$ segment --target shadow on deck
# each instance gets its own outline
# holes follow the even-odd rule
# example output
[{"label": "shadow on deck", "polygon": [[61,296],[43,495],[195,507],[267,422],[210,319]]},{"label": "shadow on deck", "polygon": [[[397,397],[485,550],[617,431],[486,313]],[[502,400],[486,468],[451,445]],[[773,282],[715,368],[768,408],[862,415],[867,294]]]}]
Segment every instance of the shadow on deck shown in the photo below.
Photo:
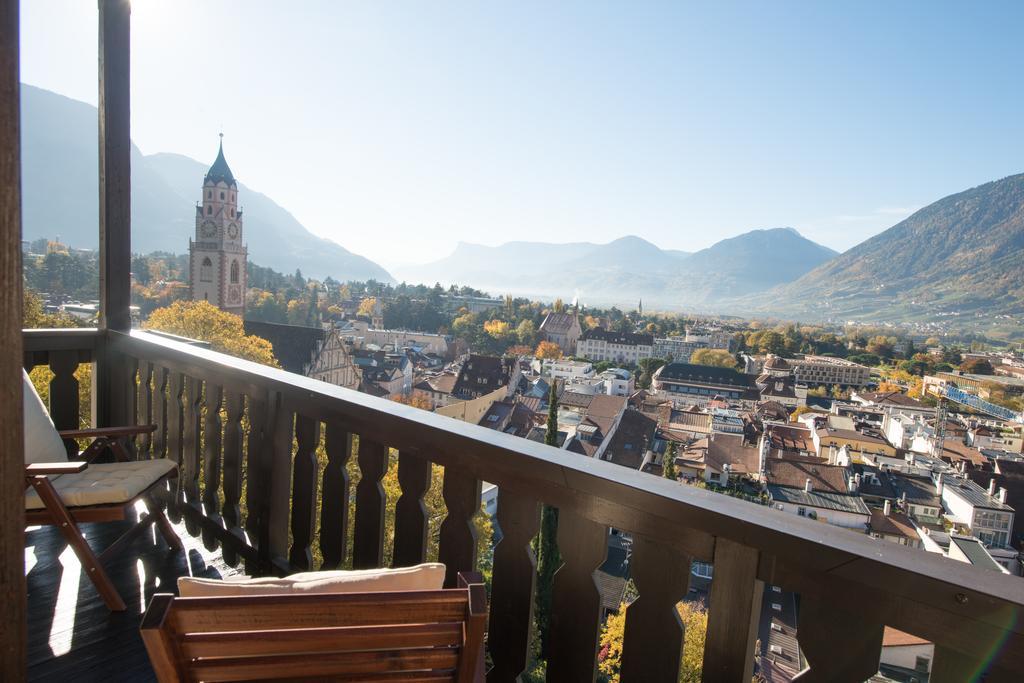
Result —
[{"label": "shadow on deck", "polygon": [[[90,580],[83,574],[78,560],[55,527],[30,527],[26,534],[25,554],[28,590],[28,676],[30,680],[99,681],[146,681],[155,679],[138,630],[142,615],[153,594],[159,592],[176,592],[176,578],[187,575],[220,578],[242,574],[242,567],[233,568],[225,564],[220,552],[206,550],[201,539],[190,536],[181,523],[174,526],[186,549],[181,552],[171,552],[162,541],[156,542],[152,527],[104,566],[127,605],[127,611],[120,613],[109,612]],[[101,551],[127,529],[130,522],[81,525],[86,537],[95,550]]]}]

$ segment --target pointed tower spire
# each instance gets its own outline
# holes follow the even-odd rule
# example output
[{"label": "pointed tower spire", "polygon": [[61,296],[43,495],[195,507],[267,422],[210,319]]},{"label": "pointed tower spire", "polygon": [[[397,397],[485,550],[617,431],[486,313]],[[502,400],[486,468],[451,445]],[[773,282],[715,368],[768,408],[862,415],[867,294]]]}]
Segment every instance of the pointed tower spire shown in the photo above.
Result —
[{"label": "pointed tower spire", "polygon": [[215,183],[223,181],[230,187],[237,184],[229,167],[224,156],[223,149],[223,132],[219,134],[220,140],[218,154],[213,164],[210,168],[206,176],[205,181]]}]

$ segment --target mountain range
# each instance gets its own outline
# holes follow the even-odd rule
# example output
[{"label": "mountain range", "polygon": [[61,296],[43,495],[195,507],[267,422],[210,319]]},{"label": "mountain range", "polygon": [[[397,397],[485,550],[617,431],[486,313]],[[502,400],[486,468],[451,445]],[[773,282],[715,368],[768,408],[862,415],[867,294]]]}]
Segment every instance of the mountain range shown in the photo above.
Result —
[{"label": "mountain range", "polygon": [[[496,247],[460,242],[451,255],[439,261],[396,269],[397,276],[412,283],[466,284],[500,294],[577,297],[584,303],[631,305],[638,300],[664,308],[810,319],[914,320],[951,316],[991,317],[1024,315],[1024,178],[1023,174],[1003,178],[938,200],[885,231],[840,254],[802,236],[792,228],[753,230],[692,253],[663,249],[637,236],[626,236],[608,243],[509,242]],[[98,239],[97,112],[95,107],[32,86],[22,85],[23,233],[25,239],[56,238],[77,247],[95,247]],[[250,261],[287,273],[299,268],[308,276],[350,280],[395,281],[383,267],[307,230],[286,210],[265,195],[240,184]],[[133,252],[185,252],[194,228],[194,208],[208,164],[175,154],[144,155],[132,145]]]},{"label": "mountain range", "polygon": [[935,319],[941,317],[1017,316],[1024,313],[1024,174],[1017,174],[945,197],[923,208],[901,222],[815,268],[794,281],[769,291],[722,304],[737,309],[772,311],[781,315],[884,320]]},{"label": "mountain range", "polygon": [[676,306],[710,306],[720,300],[743,296],[792,281],[835,256],[836,252],[803,237],[792,227],[750,231],[696,252],[665,250],[637,236],[627,236],[602,245],[586,242],[557,244],[534,242],[511,242],[495,247],[460,242],[452,254],[434,263],[396,269],[396,276],[411,282],[470,283],[483,289],[518,294],[577,294],[585,302],[632,303],[641,298],[648,302]]},{"label": "mountain range", "polygon": [[[23,237],[28,240],[57,237],[74,247],[95,248],[98,242],[98,177],[97,110],[94,106],[25,84],[21,85],[23,184]],[[313,235],[287,211],[267,196],[239,183],[239,196],[245,211],[245,236],[251,262],[288,273],[300,268],[305,275],[321,278],[392,281],[391,275],[378,264],[350,252],[335,242]],[[194,235],[194,208],[209,164],[176,154],[144,155],[132,144],[132,247],[134,252],[166,251],[186,254],[189,237]]]}]

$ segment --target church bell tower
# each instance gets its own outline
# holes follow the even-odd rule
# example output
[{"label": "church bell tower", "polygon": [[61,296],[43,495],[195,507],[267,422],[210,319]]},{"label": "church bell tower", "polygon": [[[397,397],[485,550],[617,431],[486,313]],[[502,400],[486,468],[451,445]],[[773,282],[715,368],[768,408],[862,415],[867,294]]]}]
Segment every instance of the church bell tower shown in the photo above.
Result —
[{"label": "church bell tower", "polygon": [[206,174],[202,189],[202,201],[196,205],[195,239],[190,239],[190,292],[192,300],[206,300],[224,310],[244,317],[246,286],[247,249],[243,242],[243,218],[237,202],[237,182],[224,158],[222,134],[217,158]]}]

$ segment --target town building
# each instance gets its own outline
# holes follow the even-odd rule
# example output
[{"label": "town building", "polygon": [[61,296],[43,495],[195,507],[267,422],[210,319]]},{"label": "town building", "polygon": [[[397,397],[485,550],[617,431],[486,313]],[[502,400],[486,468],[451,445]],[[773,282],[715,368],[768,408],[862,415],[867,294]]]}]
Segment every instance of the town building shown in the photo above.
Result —
[{"label": "town building", "polygon": [[270,342],[276,359],[284,370],[350,389],[359,389],[361,374],[353,359],[351,347],[334,331],[318,327],[311,327],[245,320],[243,326],[246,334],[260,337]]},{"label": "town building", "polygon": [[567,359],[535,359],[532,363],[532,370],[538,374],[546,375],[555,380],[561,380],[571,382],[579,382],[591,379],[595,376],[595,370],[592,363],[588,361],[579,361]]},{"label": "town building", "polygon": [[364,321],[358,319],[347,322],[342,334],[350,336],[363,345],[373,345],[386,350],[400,351],[404,349],[412,349],[420,353],[433,354],[445,359],[451,359],[450,354],[453,347],[451,336],[421,332],[372,328]]},{"label": "town building", "polygon": [[610,368],[597,376],[597,380],[601,382],[605,393],[609,395],[627,397],[633,395],[635,388],[635,377],[633,373],[627,370],[620,368]]},{"label": "town building", "polygon": [[652,378],[652,391],[661,397],[675,402],[699,405],[705,405],[717,396],[727,400],[754,405],[760,400],[760,394],[756,385],[754,376],[726,368],[680,363],[669,363],[657,369]]},{"label": "town building", "polygon": [[581,335],[581,329],[577,313],[574,311],[561,313],[549,312],[538,329],[542,339],[557,344],[566,355],[585,355],[577,352],[577,342]]},{"label": "town building", "polygon": [[243,213],[238,208],[238,185],[225,159],[222,140],[217,157],[205,176],[202,188],[202,201],[196,205],[195,220],[195,238],[189,240],[190,269],[190,299],[197,301],[208,301],[223,310],[244,317],[247,276],[247,248],[243,241]]},{"label": "town building", "polygon": [[708,348],[728,350],[731,353],[735,351],[735,346],[736,342],[732,333],[726,330],[717,327],[695,326],[686,326],[684,341],[694,343],[704,344]]},{"label": "town building", "polygon": [[794,377],[797,383],[807,385],[836,385],[854,387],[866,385],[870,380],[870,368],[844,359],[813,355],[808,355],[801,358],[789,359],[789,363],[793,368]]},{"label": "town building", "polygon": [[441,372],[423,377],[413,385],[413,396],[425,401],[429,404],[430,409],[434,410],[451,404],[454,400],[452,394],[458,376],[452,372]]},{"label": "town building", "polygon": [[775,509],[825,522],[835,526],[864,531],[871,517],[871,512],[860,496],[848,489],[847,467],[823,465],[815,459],[771,458],[764,462],[766,489],[770,503]]},{"label": "town building", "polygon": [[947,513],[946,517],[955,524],[966,528],[970,534],[990,548],[1002,548],[1009,545],[1011,531],[1013,527],[1015,511],[1006,502],[1006,489],[996,489],[996,480],[993,478],[988,489],[982,487],[970,479],[940,473],[936,475],[937,492]]},{"label": "town building", "polygon": [[886,501],[881,509],[876,507],[870,509],[871,515],[868,525],[869,534],[873,537],[914,548],[921,547],[921,540],[916,527],[909,516],[894,509],[889,501]]},{"label": "town building", "polygon": [[643,359],[653,357],[653,337],[648,334],[610,331],[594,328],[583,333],[577,344],[576,355],[595,362],[606,361],[627,364],[635,364]]},{"label": "town building", "polygon": [[459,400],[473,399],[500,389],[505,389],[506,393],[511,394],[521,375],[514,359],[504,359],[499,357],[471,354],[463,363],[452,391],[452,397]]},{"label": "town building", "polygon": [[684,336],[673,336],[665,338],[654,338],[653,343],[653,357],[671,361],[689,363],[694,351],[703,348],[710,348],[708,342],[698,341],[687,341]]},{"label": "town building", "polygon": [[834,462],[837,453],[844,448],[848,451],[854,462],[859,462],[867,455],[878,455],[891,458],[898,458],[896,448],[878,433],[867,429],[860,431],[854,429],[833,427],[831,420],[828,425],[816,429],[812,435],[818,456]]}]

